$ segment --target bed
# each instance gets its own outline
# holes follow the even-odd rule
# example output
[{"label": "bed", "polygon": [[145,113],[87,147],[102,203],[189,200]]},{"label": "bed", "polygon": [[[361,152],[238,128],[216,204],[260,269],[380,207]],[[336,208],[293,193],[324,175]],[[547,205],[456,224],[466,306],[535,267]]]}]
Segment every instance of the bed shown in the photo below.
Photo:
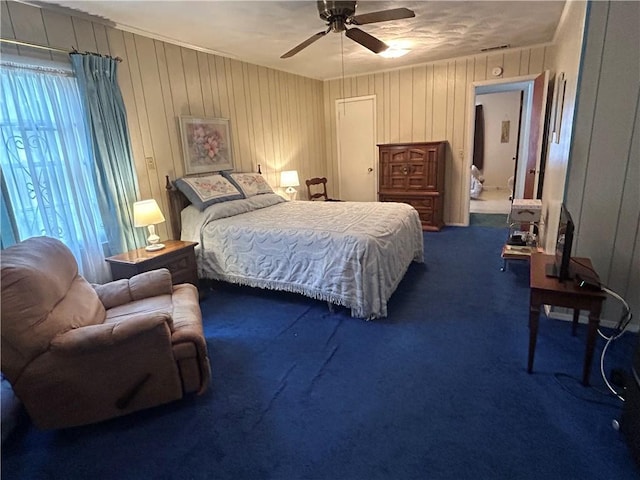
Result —
[{"label": "bed", "polygon": [[174,238],[197,242],[196,253],[199,277],[255,287],[293,292],[349,308],[353,317],[372,319],[387,316],[387,303],[412,262],[423,262],[423,234],[417,210],[407,204],[387,202],[328,202],[288,201],[274,193],[265,193],[196,207],[167,179],[170,202],[170,219]]}]

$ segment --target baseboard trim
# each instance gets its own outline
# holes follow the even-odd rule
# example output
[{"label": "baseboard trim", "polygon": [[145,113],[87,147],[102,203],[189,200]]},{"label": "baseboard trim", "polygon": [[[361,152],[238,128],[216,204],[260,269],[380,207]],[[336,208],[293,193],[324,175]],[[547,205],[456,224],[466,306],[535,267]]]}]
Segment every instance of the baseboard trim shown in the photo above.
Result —
[{"label": "baseboard trim", "polygon": [[[548,305],[544,305],[544,308],[546,316],[553,319],[571,322],[573,321],[573,316],[569,313],[564,313],[559,311],[555,311]],[[604,327],[611,328],[615,328],[618,322],[608,319],[600,319],[600,325]],[[633,322],[627,329],[627,331],[636,333],[640,331],[640,326],[637,322]],[[588,324],[588,315],[582,313],[579,318],[579,323],[584,324]]]}]

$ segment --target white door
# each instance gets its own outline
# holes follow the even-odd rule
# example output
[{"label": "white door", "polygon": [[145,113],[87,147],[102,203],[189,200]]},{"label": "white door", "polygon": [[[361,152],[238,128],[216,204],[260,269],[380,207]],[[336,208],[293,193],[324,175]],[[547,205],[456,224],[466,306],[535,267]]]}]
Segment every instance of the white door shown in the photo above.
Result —
[{"label": "white door", "polygon": [[338,172],[339,199],[346,201],[377,201],[377,156],[375,136],[376,132],[376,107],[375,96],[365,96],[336,101]]}]

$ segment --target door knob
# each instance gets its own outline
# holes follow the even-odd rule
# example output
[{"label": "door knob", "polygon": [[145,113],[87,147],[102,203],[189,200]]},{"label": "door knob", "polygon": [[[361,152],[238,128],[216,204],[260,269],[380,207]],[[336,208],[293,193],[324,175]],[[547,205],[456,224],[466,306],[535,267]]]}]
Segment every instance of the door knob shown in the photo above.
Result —
[{"label": "door knob", "polygon": [[370,167],[367,169],[368,173],[371,173],[373,170],[374,169]]}]

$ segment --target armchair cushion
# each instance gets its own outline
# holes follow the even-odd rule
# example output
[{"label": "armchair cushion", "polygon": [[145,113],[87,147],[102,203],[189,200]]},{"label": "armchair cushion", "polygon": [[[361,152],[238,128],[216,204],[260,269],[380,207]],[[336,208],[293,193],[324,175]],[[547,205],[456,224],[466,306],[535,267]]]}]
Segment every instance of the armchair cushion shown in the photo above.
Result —
[{"label": "armchair cushion", "polygon": [[159,295],[168,294],[172,294],[172,279],[170,271],[165,268],[164,268],[141,273],[130,278],[118,280],[101,285],[93,284],[95,291],[106,309],[108,309],[134,301]]}]

